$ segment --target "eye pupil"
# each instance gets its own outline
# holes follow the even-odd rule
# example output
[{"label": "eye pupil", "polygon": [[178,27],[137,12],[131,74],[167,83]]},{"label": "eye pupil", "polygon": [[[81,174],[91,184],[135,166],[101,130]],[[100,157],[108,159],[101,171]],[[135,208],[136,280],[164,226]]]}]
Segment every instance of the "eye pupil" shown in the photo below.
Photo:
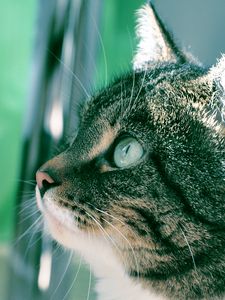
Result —
[{"label": "eye pupil", "polygon": [[141,145],[135,138],[130,137],[122,140],[116,145],[114,152],[114,162],[117,167],[122,168],[127,167],[133,164],[139,160],[142,156],[144,151]]},{"label": "eye pupil", "polygon": [[126,155],[128,153],[131,146],[130,144],[128,145],[124,148],[124,151]]}]

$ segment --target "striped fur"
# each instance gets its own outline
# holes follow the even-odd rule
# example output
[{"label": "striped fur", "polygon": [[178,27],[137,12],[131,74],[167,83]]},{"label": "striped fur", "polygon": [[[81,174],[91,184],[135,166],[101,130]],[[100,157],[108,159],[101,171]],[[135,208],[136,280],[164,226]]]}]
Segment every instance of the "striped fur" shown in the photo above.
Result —
[{"label": "striped fur", "polygon": [[[79,252],[90,264],[99,281],[97,288],[100,300],[165,299],[203,299],[208,300],[223,299],[225,292],[225,147],[223,108],[224,104],[224,77],[225,61],[223,57],[213,69],[208,70],[191,63],[177,49],[162,24],[152,6],[141,8],[139,25],[140,49],[134,60],[134,71],[117,79],[108,88],[97,93],[83,110],[78,134],[72,145],[65,151],[45,164],[42,169],[54,179],[55,184],[47,189],[42,199],[37,191],[38,201],[51,233],[62,244]],[[127,168],[117,168],[113,160],[113,152],[118,140],[126,136],[132,136],[143,146],[144,155],[137,163]],[[153,32],[153,51],[149,54],[151,43],[146,42],[147,37],[144,26],[151,26],[155,28],[146,28],[146,32]]]}]

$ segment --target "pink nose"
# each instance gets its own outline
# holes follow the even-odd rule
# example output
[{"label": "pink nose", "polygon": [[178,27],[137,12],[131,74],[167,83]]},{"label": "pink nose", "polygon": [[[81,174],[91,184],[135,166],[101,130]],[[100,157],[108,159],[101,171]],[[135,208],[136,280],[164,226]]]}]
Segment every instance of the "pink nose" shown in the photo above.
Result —
[{"label": "pink nose", "polygon": [[37,171],[36,176],[36,180],[38,187],[42,194],[45,194],[43,193],[52,186],[53,183],[54,185],[54,181],[49,174],[43,171]]}]

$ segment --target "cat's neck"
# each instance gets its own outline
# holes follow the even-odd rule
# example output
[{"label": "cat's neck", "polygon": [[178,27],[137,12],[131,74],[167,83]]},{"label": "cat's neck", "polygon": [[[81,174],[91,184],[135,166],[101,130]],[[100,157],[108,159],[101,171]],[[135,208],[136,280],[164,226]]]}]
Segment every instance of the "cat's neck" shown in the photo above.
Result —
[{"label": "cat's neck", "polygon": [[82,239],[80,236],[79,248],[76,243],[76,248],[82,255],[86,261],[86,262],[90,264],[90,268],[96,277],[97,278],[96,291],[98,295],[98,300],[163,300],[167,299],[159,296],[145,288],[140,284],[131,279],[126,273],[123,267],[120,263],[118,258],[115,255],[110,244],[105,240],[101,238],[91,238],[91,246],[84,235]]},{"label": "cat's neck", "polygon": [[[163,280],[163,284],[158,283],[156,287],[159,290],[157,296],[152,290],[150,282],[137,281],[137,279],[132,279],[126,272],[126,268],[120,261],[120,257],[115,254],[115,250],[119,247],[115,242],[112,237],[106,235],[94,234],[90,235],[78,229],[71,230],[68,226],[58,226],[59,223],[51,221],[54,217],[49,217],[49,224],[53,233],[62,244],[80,254],[90,266],[91,271],[94,273],[97,279],[97,285],[96,289],[98,293],[98,300],[169,300],[164,297],[159,295],[167,295],[171,286],[177,287],[177,291],[173,291],[174,296],[168,299],[196,299],[195,295],[190,295],[190,283],[193,285],[196,281],[205,284],[205,295],[209,295],[209,288],[217,295],[216,273],[212,278],[216,277],[213,284],[210,278],[206,273],[197,268],[198,274],[192,271],[188,273],[184,273],[184,280],[180,276],[179,284],[174,285],[169,278],[167,282]],[[210,276],[213,270],[216,272],[218,265],[218,260],[216,260],[212,266]],[[223,256],[220,260],[221,267],[224,266],[223,261]],[[217,298],[213,296],[213,300],[224,299],[221,297]],[[60,215],[62,212],[62,208],[56,212]],[[182,291],[182,296],[181,298],[180,291]]]},{"label": "cat's neck", "polygon": [[145,289],[139,284],[132,281],[128,276],[124,275],[118,274],[118,276],[101,278],[98,281],[96,286],[96,290],[98,295],[98,300],[154,300],[166,300],[166,298],[161,297],[150,291]]},{"label": "cat's neck", "polygon": [[[78,238],[80,243],[76,243],[76,247],[73,248],[82,254],[87,263],[89,263],[91,270],[97,278],[96,291],[98,295],[98,300],[165,300],[169,299],[156,293],[148,286],[146,289],[141,283],[134,280],[127,274],[124,268],[115,254],[112,247],[111,243],[108,243],[106,239],[103,239],[98,237],[87,239],[85,235],[80,235]],[[225,296],[224,298],[218,298],[225,300]],[[162,290],[161,292],[167,292]],[[184,291],[185,293],[185,286]]]}]

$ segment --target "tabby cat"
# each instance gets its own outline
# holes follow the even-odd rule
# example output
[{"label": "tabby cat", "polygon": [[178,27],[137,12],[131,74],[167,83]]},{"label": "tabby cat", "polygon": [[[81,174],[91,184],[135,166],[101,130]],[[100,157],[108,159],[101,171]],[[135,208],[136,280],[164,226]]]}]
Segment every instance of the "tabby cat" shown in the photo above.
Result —
[{"label": "tabby cat", "polygon": [[36,194],[38,205],[51,234],[59,243],[81,254],[90,265],[92,270],[98,279],[96,288],[98,293],[99,300],[202,299],[223,299],[225,295],[225,129],[224,125],[225,79],[225,57],[221,58],[217,65],[208,70],[200,66],[179,50],[158,16],[153,6],[149,4],[142,7],[138,13],[137,35],[139,39],[138,49],[133,61],[133,71],[118,79],[91,99],[83,109],[78,133],[68,149],[46,163],[38,170]]}]

